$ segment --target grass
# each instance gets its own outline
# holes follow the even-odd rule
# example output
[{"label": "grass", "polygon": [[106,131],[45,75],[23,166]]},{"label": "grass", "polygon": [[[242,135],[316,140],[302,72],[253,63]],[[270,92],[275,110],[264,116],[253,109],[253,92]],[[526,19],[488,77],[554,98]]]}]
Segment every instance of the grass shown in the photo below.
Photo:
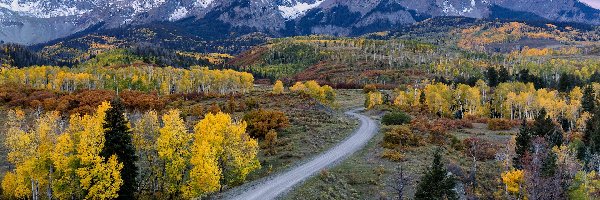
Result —
[{"label": "grass", "polygon": [[[364,149],[356,153],[336,167],[326,170],[311,178],[302,185],[293,190],[286,196],[281,199],[288,200],[321,199],[398,199],[397,195],[392,186],[400,165],[404,169],[404,173],[409,177],[410,182],[404,192],[404,199],[413,199],[420,177],[431,163],[433,155],[438,146],[430,144],[420,147],[409,148],[401,152],[406,158],[400,162],[394,162],[380,157],[384,150],[381,146],[383,139],[383,132],[379,132],[368,144]],[[477,161],[477,167],[476,180],[477,186],[474,190],[468,185],[462,186],[482,199],[494,199],[503,188],[498,176],[503,170],[502,164],[494,160],[486,161]],[[472,158],[465,155],[461,150],[457,150],[445,145],[443,152],[444,160],[450,170],[466,183],[473,165]],[[453,135],[461,140],[470,137],[475,137],[505,144],[509,141],[510,136],[500,134],[514,134],[515,130],[500,132],[485,130],[485,126],[476,125],[471,129],[465,129],[451,132]],[[381,130],[385,130],[384,126]]]}]

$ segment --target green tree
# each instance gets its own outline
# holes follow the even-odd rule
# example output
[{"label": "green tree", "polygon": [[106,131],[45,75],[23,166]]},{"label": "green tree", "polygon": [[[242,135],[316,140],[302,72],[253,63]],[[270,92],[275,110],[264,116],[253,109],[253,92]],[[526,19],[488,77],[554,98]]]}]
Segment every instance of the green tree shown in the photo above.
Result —
[{"label": "green tree", "polygon": [[596,108],[593,113],[592,117],[586,122],[586,129],[584,133],[583,140],[586,146],[589,148],[590,154],[595,154],[599,152],[600,152],[600,108]]},{"label": "green tree", "polygon": [[455,179],[453,176],[449,176],[447,170],[442,162],[442,158],[440,149],[438,149],[434,155],[434,158],[431,166],[426,172],[424,176],[422,177],[415,194],[415,200],[421,200],[458,199],[458,197],[454,189],[455,187]]},{"label": "green tree", "polygon": [[563,141],[562,131],[557,127],[549,116],[548,117],[545,109],[542,109],[536,117],[534,124],[532,128],[532,135],[536,137],[541,137],[545,138],[550,145],[555,146],[561,146]]},{"label": "green tree", "polygon": [[516,142],[515,151],[516,155],[514,159],[513,158],[513,163],[514,167],[518,169],[522,169],[522,162],[521,164],[522,159],[526,154],[529,150],[531,146],[531,141],[532,133],[531,129],[528,125],[526,120],[523,120],[522,125],[518,134],[516,138]]},{"label": "green tree", "polygon": [[583,96],[581,102],[582,100],[582,105],[583,111],[589,112],[593,112],[595,110],[596,104],[596,100],[595,93],[594,89],[592,85],[588,85],[584,90]]},{"label": "green tree", "polygon": [[502,67],[499,71],[498,79],[499,83],[503,83],[511,81],[511,77],[507,69],[505,68],[507,67]]},{"label": "green tree", "polygon": [[499,83],[499,79],[497,70],[493,67],[489,67],[486,73],[486,78],[487,76],[489,86],[492,87],[496,87]]},{"label": "green tree", "polygon": [[111,108],[106,111],[106,118],[103,124],[105,140],[104,147],[101,152],[100,155],[108,159],[111,155],[116,155],[119,162],[123,164],[123,168],[121,171],[121,176],[123,183],[119,191],[118,199],[133,199],[137,186],[136,178],[138,174],[138,168],[136,165],[137,157],[133,143],[132,134],[124,114],[125,108],[118,97],[111,102]]}]

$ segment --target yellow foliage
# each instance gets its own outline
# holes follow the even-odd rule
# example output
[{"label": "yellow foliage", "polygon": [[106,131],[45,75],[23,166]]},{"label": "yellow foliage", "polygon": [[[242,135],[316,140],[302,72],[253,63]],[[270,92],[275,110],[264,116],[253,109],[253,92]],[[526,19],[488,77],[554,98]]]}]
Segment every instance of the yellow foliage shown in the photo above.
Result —
[{"label": "yellow foliage", "polygon": [[524,182],[524,171],[522,170],[513,170],[502,173],[502,180],[505,185],[506,185],[508,192],[509,192],[513,194],[517,194],[520,192]]},{"label": "yellow foliage", "polygon": [[224,184],[233,185],[239,184],[244,181],[247,175],[254,170],[260,168],[260,164],[257,158],[259,148],[257,141],[249,136],[246,132],[246,122],[234,123],[228,114],[220,113],[214,114],[208,113],[195,127],[194,141],[192,147],[192,157],[190,161],[192,168],[190,172],[190,179],[186,185],[184,193],[186,197],[199,197],[218,190],[221,186],[220,180],[222,179]]},{"label": "yellow foliage", "polygon": [[184,123],[180,116],[180,112],[177,110],[172,110],[163,116],[163,120],[164,126],[159,129],[160,134],[156,142],[158,155],[159,157],[165,164],[164,177],[160,177],[168,193],[171,194],[177,193],[181,188],[181,184],[185,174],[184,173],[188,165],[188,160],[190,156],[190,148],[191,134],[188,133]]},{"label": "yellow foliage", "polygon": [[284,90],[284,87],[282,81],[278,80],[277,80],[273,87],[273,89],[272,93],[275,94],[282,94]]}]

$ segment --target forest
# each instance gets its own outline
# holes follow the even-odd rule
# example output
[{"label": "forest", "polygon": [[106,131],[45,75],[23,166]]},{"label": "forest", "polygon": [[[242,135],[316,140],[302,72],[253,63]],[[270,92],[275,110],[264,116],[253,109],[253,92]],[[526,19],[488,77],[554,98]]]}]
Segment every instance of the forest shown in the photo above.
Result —
[{"label": "forest", "polygon": [[[279,198],[284,199],[600,199],[600,40],[596,29],[565,25],[494,21],[467,21],[454,28],[434,28],[434,24],[407,32],[377,32],[358,37],[342,37],[319,35],[272,38],[234,56],[216,50],[212,53],[140,44],[133,45],[109,36],[90,36],[75,48],[55,44],[34,48],[4,43],[0,51],[0,124],[0,199],[232,199],[255,187],[268,186],[264,183],[299,168],[356,137],[372,119],[373,137],[365,138],[364,145],[314,174],[310,174]],[[136,34],[157,34],[151,30],[137,30]]]}]

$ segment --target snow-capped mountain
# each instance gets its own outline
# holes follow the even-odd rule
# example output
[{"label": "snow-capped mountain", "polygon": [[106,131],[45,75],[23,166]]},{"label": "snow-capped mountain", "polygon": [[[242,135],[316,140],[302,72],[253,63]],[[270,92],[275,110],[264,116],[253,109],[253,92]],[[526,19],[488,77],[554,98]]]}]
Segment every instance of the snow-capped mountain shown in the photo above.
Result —
[{"label": "snow-capped mountain", "polygon": [[33,44],[68,36],[91,27],[106,29],[125,27],[163,21],[176,21],[188,18],[202,20],[206,23],[222,23],[230,27],[262,32],[273,35],[288,35],[322,33],[326,34],[349,35],[389,29],[402,24],[410,24],[433,16],[460,16],[478,18],[505,18],[525,20],[541,20],[584,23],[596,25],[600,24],[600,11],[588,5],[591,0],[514,0],[67,0],[0,0],[0,41]]}]

